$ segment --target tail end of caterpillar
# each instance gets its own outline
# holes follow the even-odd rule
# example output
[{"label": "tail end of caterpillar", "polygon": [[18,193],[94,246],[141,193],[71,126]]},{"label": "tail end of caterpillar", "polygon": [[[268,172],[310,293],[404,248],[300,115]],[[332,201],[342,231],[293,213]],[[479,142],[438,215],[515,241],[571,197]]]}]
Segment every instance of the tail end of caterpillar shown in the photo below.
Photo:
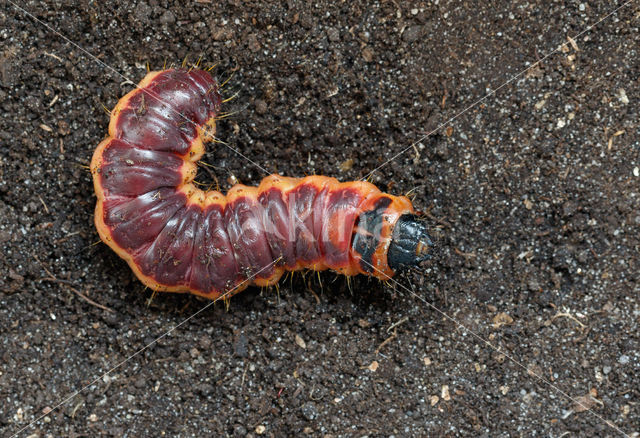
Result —
[{"label": "tail end of caterpillar", "polygon": [[394,228],[392,238],[388,252],[388,263],[390,268],[395,272],[401,271],[416,266],[425,261],[431,258],[432,249],[434,245],[427,231],[426,223],[413,214],[404,214],[398,220]]}]

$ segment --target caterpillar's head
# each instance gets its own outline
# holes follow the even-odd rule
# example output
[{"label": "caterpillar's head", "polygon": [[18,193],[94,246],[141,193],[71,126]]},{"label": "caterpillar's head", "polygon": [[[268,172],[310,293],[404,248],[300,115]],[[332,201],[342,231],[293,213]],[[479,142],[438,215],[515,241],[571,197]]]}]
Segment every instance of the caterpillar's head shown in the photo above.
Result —
[{"label": "caterpillar's head", "polygon": [[359,273],[371,275],[383,280],[387,280],[400,271],[413,267],[430,258],[433,244],[427,232],[426,223],[413,213],[413,208],[409,200],[404,197],[396,197],[385,194],[379,198],[373,201],[371,206],[359,215],[354,228],[351,253],[359,268]]},{"label": "caterpillar's head", "polygon": [[388,250],[387,261],[390,268],[396,273],[410,267],[417,266],[422,262],[431,258],[430,250],[432,249],[433,243],[427,232],[426,223],[413,214],[403,214],[397,221],[393,230],[391,242]]}]

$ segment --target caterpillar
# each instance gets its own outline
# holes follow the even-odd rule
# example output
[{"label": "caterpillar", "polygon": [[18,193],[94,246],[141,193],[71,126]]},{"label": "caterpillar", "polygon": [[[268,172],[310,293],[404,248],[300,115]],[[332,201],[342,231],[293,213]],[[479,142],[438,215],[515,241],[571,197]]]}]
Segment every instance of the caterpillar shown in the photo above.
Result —
[{"label": "caterpillar", "polygon": [[95,224],[101,239],[129,264],[136,276],[154,291],[187,292],[213,299],[230,296],[253,284],[261,287],[276,284],[284,272],[303,269],[322,270],[329,269],[348,276],[363,274],[386,280],[402,269],[416,265],[430,257],[429,250],[433,245],[424,222],[420,220],[408,198],[383,193],[371,183],[362,181],[340,182],[335,178],[317,175],[298,178],[269,175],[256,188],[237,184],[225,195],[216,190],[204,191],[194,185],[198,161],[205,152],[205,143],[213,141],[222,100],[218,83],[206,70],[180,68],[149,72],[136,88],[120,99],[111,113],[108,135],[96,148],[90,166],[96,195]]}]

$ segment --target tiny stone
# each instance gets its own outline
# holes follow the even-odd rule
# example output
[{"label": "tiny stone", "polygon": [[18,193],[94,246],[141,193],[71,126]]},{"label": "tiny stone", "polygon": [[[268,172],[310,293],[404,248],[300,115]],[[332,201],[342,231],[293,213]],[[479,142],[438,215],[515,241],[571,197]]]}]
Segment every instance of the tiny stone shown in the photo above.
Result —
[{"label": "tiny stone", "polygon": [[577,203],[576,203],[572,201],[567,201],[563,204],[562,208],[562,212],[564,217],[568,217],[574,215],[577,211],[578,207]]},{"label": "tiny stone", "polygon": [[301,410],[302,414],[308,421],[312,421],[316,418],[318,414],[317,409],[314,403],[312,402],[307,402],[302,406]]},{"label": "tiny stone", "polygon": [[296,343],[300,348],[304,349],[306,348],[306,344],[305,342],[300,335],[296,334],[294,338]]},{"label": "tiny stone", "polygon": [[579,6],[579,10],[582,12],[583,11],[585,11],[586,7],[584,3],[581,3]]},{"label": "tiny stone", "polygon": [[213,385],[206,383],[202,383],[198,385],[195,388],[199,394],[206,397],[211,395],[215,393],[215,388]]},{"label": "tiny stone", "polygon": [[266,113],[268,109],[267,106],[266,102],[262,100],[256,100],[255,103],[255,108],[257,113],[262,115]]},{"label": "tiny stone", "polygon": [[326,30],[326,31],[328,39],[332,42],[336,42],[340,40],[340,34],[338,30],[332,27],[331,27]]},{"label": "tiny stone", "polygon": [[[354,160],[350,158],[346,160],[339,166],[342,172],[346,172],[350,170],[351,170],[352,166],[353,168]],[[357,323],[363,328],[364,328],[368,327],[368,323],[365,321],[361,320]],[[367,325],[362,325],[361,322],[363,322]]]},{"label": "tiny stone", "polygon": [[152,13],[152,9],[149,5],[144,2],[139,2],[134,12],[136,20],[141,22],[144,24],[149,24],[149,17]]},{"label": "tiny stone", "polygon": [[534,105],[535,109],[538,110],[542,109],[546,103],[546,99],[542,99]]},{"label": "tiny stone", "polygon": [[367,46],[362,50],[362,54],[363,58],[366,62],[372,62],[374,54],[374,53],[373,49]]},{"label": "tiny stone", "polygon": [[619,95],[619,98],[622,104],[627,105],[629,102],[628,96],[626,95],[626,91],[622,88],[621,87],[618,91]]},{"label": "tiny stone", "polygon": [[435,153],[438,158],[442,160],[447,160],[450,156],[449,149],[446,144],[442,142],[436,146],[435,149]]},{"label": "tiny stone", "polygon": [[165,24],[171,24],[175,23],[176,19],[174,13],[169,10],[168,10],[159,18],[160,23]]},{"label": "tiny stone", "polygon": [[623,365],[627,364],[629,361],[629,356],[625,355],[621,355],[619,358],[618,362]]},{"label": "tiny stone", "polygon": [[9,272],[8,276],[13,280],[21,283],[22,282],[24,281],[24,277],[18,273],[13,270],[14,269],[9,268]]},{"label": "tiny stone", "polygon": [[402,38],[405,42],[409,42],[409,43],[417,41],[422,36],[423,32],[423,27],[419,25],[415,25],[417,26],[411,26],[407,28],[404,32],[402,36]]},{"label": "tiny stone", "polygon": [[247,435],[247,431],[245,427],[244,426],[240,424],[236,424],[233,431],[233,436],[238,437],[244,437]]},{"label": "tiny stone", "polygon": [[448,385],[443,385],[441,391],[441,398],[446,401],[449,401],[450,399],[450,394]]},{"label": "tiny stone", "polygon": [[610,366],[604,366],[603,368],[603,372],[605,375],[610,373],[612,369],[612,367]]},{"label": "tiny stone", "polygon": [[261,45],[256,35],[252,34],[248,36],[246,40],[248,45],[249,50],[253,51],[251,52],[256,52],[260,49]]},{"label": "tiny stone", "polygon": [[636,177],[640,176],[640,167],[636,166],[637,167],[634,167],[633,171],[633,175]]},{"label": "tiny stone", "polygon": [[248,339],[242,332],[235,337],[233,345],[234,347],[234,353],[239,357],[248,357]]}]

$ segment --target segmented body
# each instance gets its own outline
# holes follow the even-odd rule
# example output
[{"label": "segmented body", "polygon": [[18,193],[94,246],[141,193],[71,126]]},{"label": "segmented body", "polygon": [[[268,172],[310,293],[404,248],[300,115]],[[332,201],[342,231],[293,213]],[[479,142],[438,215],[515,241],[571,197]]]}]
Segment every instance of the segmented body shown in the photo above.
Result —
[{"label": "segmented body", "polygon": [[197,162],[204,153],[204,144],[214,136],[216,115],[220,112],[221,99],[216,81],[205,71],[174,69],[149,73],[136,88],[121,99],[111,114],[108,137],[96,148],[91,165],[97,199],[95,223],[102,240],[127,261],[138,278],[149,287],[157,291],[189,292],[214,299],[228,293],[236,293],[251,284],[262,286],[275,284],[285,271],[304,269],[330,269],[345,275],[364,274],[386,279],[395,274],[386,259],[394,225],[402,215],[413,213],[413,207],[407,198],[382,193],[372,184],[360,181],[344,182],[325,176],[294,178],[271,175],[262,180],[258,188],[237,184],[225,195],[217,191],[203,191],[193,184]]}]

